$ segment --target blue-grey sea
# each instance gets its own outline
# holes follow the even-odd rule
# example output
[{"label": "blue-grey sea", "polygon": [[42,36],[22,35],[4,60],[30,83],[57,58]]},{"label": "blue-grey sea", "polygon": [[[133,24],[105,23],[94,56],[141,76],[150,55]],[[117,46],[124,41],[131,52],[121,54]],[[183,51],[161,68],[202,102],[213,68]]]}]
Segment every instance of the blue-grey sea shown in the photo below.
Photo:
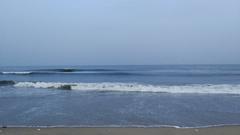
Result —
[{"label": "blue-grey sea", "polygon": [[113,126],[126,127],[133,127],[137,126],[150,127],[172,126],[185,127],[200,127],[220,125],[233,125],[240,124],[240,65],[144,65],[140,66],[46,66],[24,67],[0,67],[0,126],[77,126],[86,127],[90,126],[103,127]]}]

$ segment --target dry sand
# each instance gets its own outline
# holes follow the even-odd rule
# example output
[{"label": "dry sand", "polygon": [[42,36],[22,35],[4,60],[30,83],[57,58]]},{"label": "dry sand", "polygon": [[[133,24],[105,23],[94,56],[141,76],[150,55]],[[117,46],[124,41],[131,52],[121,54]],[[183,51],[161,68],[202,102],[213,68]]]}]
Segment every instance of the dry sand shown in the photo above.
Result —
[{"label": "dry sand", "polygon": [[240,135],[240,126],[224,126],[222,127],[201,128],[187,128],[189,129],[181,128],[0,128],[0,135]]}]

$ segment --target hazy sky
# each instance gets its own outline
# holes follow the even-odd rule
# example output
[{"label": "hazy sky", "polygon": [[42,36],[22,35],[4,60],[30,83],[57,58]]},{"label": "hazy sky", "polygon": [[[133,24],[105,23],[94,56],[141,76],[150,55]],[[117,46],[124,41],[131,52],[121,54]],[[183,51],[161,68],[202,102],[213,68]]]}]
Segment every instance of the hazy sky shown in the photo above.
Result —
[{"label": "hazy sky", "polygon": [[233,63],[240,64],[240,0],[0,0],[0,66],[13,65],[97,65],[120,64],[200,64]]}]

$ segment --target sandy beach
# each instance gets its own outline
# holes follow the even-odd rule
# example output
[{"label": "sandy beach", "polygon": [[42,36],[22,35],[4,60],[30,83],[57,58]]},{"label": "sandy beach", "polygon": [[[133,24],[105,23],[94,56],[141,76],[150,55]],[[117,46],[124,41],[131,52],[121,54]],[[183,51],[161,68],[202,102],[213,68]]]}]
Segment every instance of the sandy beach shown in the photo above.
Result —
[{"label": "sandy beach", "polygon": [[200,128],[0,128],[0,135],[239,135],[240,133],[240,126],[225,126],[223,127]]}]

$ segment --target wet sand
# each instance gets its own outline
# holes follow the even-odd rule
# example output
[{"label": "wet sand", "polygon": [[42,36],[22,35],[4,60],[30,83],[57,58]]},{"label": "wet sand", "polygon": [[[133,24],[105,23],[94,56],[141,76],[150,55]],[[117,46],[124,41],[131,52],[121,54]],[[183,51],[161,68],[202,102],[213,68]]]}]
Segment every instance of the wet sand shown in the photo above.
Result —
[{"label": "wet sand", "polygon": [[240,126],[225,126],[221,127],[201,128],[0,128],[0,135],[240,135]]}]

